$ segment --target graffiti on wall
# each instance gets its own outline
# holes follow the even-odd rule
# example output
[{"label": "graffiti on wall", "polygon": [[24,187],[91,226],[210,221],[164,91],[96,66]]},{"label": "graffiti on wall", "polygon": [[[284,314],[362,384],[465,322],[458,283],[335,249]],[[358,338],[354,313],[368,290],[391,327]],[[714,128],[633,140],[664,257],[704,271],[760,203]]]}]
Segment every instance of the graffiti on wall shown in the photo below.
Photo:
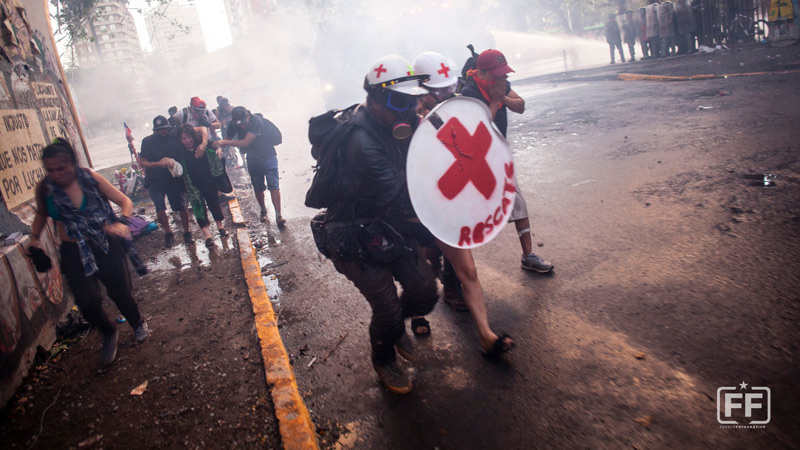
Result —
[{"label": "graffiti on wall", "polygon": [[[88,166],[88,159],[57,55],[49,24],[48,2],[12,0],[0,0],[0,128],[0,199],[7,210],[26,223],[30,223],[35,213],[32,207],[36,184],[45,176],[41,162],[41,151],[54,137],[66,137],[72,142],[81,165]],[[55,325],[71,304],[63,298],[65,291],[58,263],[58,239],[51,220],[41,235],[40,244],[55,264],[47,273],[36,273],[25,253],[26,235],[21,243],[0,248],[0,361],[0,408],[4,405],[29,369],[39,345],[48,347],[53,343]],[[22,230],[1,229],[3,233]]]}]

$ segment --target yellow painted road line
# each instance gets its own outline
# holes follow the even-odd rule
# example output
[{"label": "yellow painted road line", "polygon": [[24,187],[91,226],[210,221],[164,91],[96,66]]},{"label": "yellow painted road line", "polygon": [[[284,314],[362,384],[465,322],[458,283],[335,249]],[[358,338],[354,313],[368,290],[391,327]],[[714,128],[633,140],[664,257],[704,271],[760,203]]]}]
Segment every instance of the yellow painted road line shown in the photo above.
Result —
[{"label": "yellow painted road line", "polygon": [[239,246],[242,265],[253,309],[256,328],[265,367],[267,383],[270,389],[278,422],[283,448],[288,450],[319,449],[315,429],[309,413],[299,392],[289,358],[279,332],[274,312],[263,281],[262,274],[238,201],[234,199],[228,202],[234,222],[237,227],[236,234]]},{"label": "yellow painted road line", "polygon": [[647,75],[645,74],[619,73],[618,76],[621,80],[628,81],[686,81],[703,79],[722,78],[741,76],[749,76],[775,74],[796,73],[800,72],[800,70],[786,70],[788,71],[768,72],[740,73],[724,74],[717,75],[709,74],[686,76]]}]

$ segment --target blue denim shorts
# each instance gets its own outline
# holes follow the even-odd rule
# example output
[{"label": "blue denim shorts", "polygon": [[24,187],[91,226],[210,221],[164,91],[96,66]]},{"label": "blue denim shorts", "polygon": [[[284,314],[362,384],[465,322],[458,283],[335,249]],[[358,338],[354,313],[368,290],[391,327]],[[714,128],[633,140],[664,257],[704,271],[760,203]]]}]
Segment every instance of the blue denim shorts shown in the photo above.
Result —
[{"label": "blue denim shorts", "polygon": [[278,161],[276,157],[263,160],[250,160],[248,157],[248,169],[253,187],[255,192],[263,192],[267,189],[271,191],[279,190],[279,184]]},{"label": "blue denim shorts", "polygon": [[165,195],[169,199],[169,203],[173,211],[184,211],[187,207],[187,203],[185,189],[178,183],[172,183],[167,185],[155,184],[148,186],[148,191],[157,212],[166,211]]}]

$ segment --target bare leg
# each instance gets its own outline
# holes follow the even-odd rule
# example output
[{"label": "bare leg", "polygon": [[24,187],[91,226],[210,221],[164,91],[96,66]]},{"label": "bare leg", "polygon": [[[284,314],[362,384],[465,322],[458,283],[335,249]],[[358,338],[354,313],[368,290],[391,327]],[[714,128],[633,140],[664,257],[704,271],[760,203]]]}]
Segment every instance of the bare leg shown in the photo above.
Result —
[{"label": "bare leg", "polygon": [[201,228],[201,230],[203,234],[205,239],[208,239],[213,237],[210,231],[210,228],[207,224],[206,226]]},{"label": "bare leg", "polygon": [[264,192],[255,192],[255,196],[259,205],[261,209],[261,211],[266,211],[265,199],[265,195]]},{"label": "bare leg", "polygon": [[277,217],[281,217],[281,198],[280,191],[278,190],[272,190],[270,191],[271,199],[272,203],[275,210],[276,216]]},{"label": "bare leg", "polygon": [[276,223],[279,228],[284,228],[286,221],[282,216],[281,211],[281,196],[279,190],[271,190],[270,193],[273,206],[275,210],[276,216]]},{"label": "bare leg", "polygon": [[[160,225],[162,226],[166,233],[172,233],[171,227],[169,223],[169,219],[167,215],[166,211],[159,211],[155,214],[157,214],[157,219]],[[188,222],[188,218],[187,216],[187,220]]]},{"label": "bare leg", "polygon": [[[437,240],[438,245],[447,259],[451,262],[462,285],[465,301],[479,332],[481,348],[485,351],[490,350],[499,336],[492,331],[489,325],[488,314],[485,303],[483,291],[480,283],[471,250],[452,247]],[[505,342],[507,349],[514,343],[509,337]]]},{"label": "bare leg", "polygon": [[181,224],[183,228],[184,232],[189,232],[189,220],[188,209],[185,209],[179,212]]},{"label": "bare leg", "polygon": [[219,220],[221,221],[215,221],[217,226],[217,229],[221,231],[222,230],[224,230],[224,225],[223,221]]},{"label": "bare leg", "polygon": [[523,218],[525,219],[520,219],[514,222],[516,229],[518,233],[526,231],[519,236],[520,244],[522,248],[523,255],[529,255],[532,251],[532,243],[530,231],[530,223],[528,218]]}]

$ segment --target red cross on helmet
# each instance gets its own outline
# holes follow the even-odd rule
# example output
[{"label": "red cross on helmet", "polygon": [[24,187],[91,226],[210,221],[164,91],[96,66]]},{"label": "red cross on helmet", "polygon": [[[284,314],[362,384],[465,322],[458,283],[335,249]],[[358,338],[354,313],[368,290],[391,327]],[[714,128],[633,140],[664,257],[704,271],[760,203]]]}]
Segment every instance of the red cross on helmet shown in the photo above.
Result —
[{"label": "red cross on helmet", "polygon": [[455,63],[450,59],[436,52],[428,51],[420,54],[415,60],[413,66],[415,74],[424,74],[430,77],[429,81],[424,83],[424,86],[434,89],[445,88],[457,83],[458,79],[458,71],[455,66]]},{"label": "red cross on helmet", "polygon": [[414,75],[414,72],[410,65],[405,59],[398,55],[386,55],[375,62],[367,73],[364,85],[365,89],[373,89],[388,90],[410,95],[423,95],[427,94],[427,90],[421,87],[418,83],[427,81],[427,76]]}]

